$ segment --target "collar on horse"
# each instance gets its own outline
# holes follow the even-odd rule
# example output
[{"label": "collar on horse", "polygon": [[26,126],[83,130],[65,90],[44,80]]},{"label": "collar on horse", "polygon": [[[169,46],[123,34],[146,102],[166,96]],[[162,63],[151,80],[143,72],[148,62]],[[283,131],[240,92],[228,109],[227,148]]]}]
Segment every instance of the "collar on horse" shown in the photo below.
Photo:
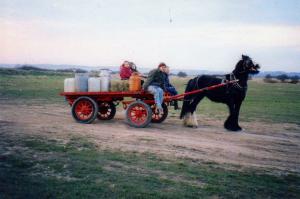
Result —
[{"label": "collar on horse", "polygon": [[[238,80],[234,74],[235,73],[229,73],[231,74],[227,74],[226,73],[225,78],[222,79],[222,83],[226,83],[227,81]],[[233,83],[232,82],[231,86],[239,90],[244,91],[242,90],[247,90],[247,86],[241,86],[238,81]],[[227,83],[227,88],[228,90],[229,86]]]}]

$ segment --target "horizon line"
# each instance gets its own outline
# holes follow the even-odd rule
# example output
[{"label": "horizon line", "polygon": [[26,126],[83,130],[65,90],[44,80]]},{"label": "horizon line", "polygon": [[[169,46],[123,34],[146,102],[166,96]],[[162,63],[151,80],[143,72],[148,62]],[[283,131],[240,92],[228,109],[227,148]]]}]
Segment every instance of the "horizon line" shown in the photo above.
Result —
[{"label": "horizon line", "polygon": [[[60,66],[64,65],[65,66],[69,66],[86,67],[94,68],[105,67],[120,67],[116,65],[115,66],[111,65],[106,66],[104,65],[97,65],[99,66],[93,65],[89,65],[71,64],[46,64],[48,63],[38,64],[26,63],[20,64],[12,63],[14,64],[8,63],[0,63],[0,67],[2,68],[6,68],[2,66],[5,65],[15,66],[11,68],[16,68],[16,66],[29,65],[33,66],[44,65]],[[220,70],[202,69],[191,69],[175,68],[171,69],[173,70],[177,70],[194,71],[207,71],[224,72],[228,70]],[[268,70],[266,71],[262,70],[259,72],[277,72],[294,73],[300,73],[300,69],[299,71],[294,71],[276,70]],[[146,69],[152,69],[156,67],[144,67],[142,66],[137,68]]]}]

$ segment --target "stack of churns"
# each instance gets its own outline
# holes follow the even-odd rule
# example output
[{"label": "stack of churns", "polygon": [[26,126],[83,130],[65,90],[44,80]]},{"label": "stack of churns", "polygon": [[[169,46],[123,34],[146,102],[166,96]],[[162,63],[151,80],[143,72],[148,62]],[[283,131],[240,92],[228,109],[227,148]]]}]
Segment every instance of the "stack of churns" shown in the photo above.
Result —
[{"label": "stack of churns", "polygon": [[75,78],[68,78],[64,80],[64,92],[106,92],[110,90],[110,85],[111,75],[109,70],[101,70],[99,74],[99,77],[89,77],[89,73],[75,73]]},{"label": "stack of churns", "polygon": [[89,77],[89,73],[77,73],[75,74],[75,78],[69,78],[65,79],[64,84],[64,92],[106,92],[110,91],[114,92],[129,91],[137,91],[141,90],[141,79],[138,73],[133,73],[129,80],[122,80],[112,79],[111,76],[110,72],[107,70],[101,70],[99,74],[99,77]]}]

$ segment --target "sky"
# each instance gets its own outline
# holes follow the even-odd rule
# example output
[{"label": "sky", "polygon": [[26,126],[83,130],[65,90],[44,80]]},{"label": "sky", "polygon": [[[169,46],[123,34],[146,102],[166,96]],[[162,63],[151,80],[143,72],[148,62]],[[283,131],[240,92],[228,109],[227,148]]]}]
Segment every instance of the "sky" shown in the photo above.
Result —
[{"label": "sky", "polygon": [[300,71],[300,0],[170,0],[27,0],[0,0],[0,63],[15,64],[54,64],[100,66],[118,66],[125,60],[133,61],[139,67],[156,67],[159,62],[164,62],[172,68],[183,69],[226,71],[232,69],[243,53],[249,55],[253,60],[261,65],[263,71]]}]

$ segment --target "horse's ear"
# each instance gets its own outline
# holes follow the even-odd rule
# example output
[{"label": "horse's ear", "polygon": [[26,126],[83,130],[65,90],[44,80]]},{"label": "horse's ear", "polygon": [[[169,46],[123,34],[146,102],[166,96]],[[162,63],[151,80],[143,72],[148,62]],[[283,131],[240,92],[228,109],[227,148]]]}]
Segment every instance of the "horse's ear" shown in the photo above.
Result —
[{"label": "horse's ear", "polygon": [[248,56],[246,55],[242,54],[242,60],[246,60]]}]

